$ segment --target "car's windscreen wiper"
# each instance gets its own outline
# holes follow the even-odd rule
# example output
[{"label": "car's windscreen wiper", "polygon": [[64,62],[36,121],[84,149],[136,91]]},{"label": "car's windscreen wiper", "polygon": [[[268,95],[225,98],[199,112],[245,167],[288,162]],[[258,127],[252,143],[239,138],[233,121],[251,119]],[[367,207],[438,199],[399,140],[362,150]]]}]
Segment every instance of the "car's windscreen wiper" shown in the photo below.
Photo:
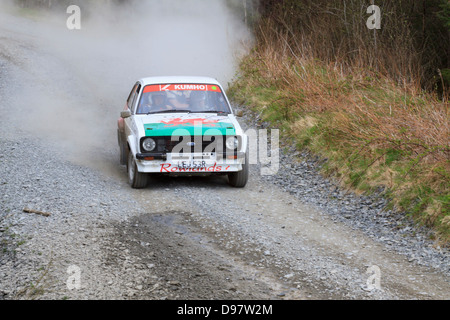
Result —
[{"label": "car's windscreen wiper", "polygon": [[191,111],[187,109],[173,109],[169,110],[163,110],[159,111],[149,112],[146,114],[150,114],[167,113],[174,113],[183,112],[183,113],[185,112],[190,113]]},{"label": "car's windscreen wiper", "polygon": [[229,112],[219,111],[215,110],[215,111],[206,110],[208,111],[192,111],[192,113],[210,113],[225,114],[229,114]]}]

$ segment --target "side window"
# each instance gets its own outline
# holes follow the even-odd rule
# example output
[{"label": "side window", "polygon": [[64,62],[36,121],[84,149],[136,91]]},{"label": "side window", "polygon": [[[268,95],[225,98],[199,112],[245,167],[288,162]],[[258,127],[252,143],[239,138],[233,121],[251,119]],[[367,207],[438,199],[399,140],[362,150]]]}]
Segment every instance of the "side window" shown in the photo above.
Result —
[{"label": "side window", "polygon": [[135,94],[133,99],[131,108],[130,108],[132,112],[132,114],[135,114],[136,108],[136,101],[139,96],[140,90],[141,90],[141,86],[139,83],[138,86],[137,86]]},{"label": "side window", "polygon": [[136,90],[138,86],[138,84],[136,83],[133,88],[127,100],[127,105],[129,110],[130,109],[131,111],[132,107],[132,103],[135,98],[136,94]]}]

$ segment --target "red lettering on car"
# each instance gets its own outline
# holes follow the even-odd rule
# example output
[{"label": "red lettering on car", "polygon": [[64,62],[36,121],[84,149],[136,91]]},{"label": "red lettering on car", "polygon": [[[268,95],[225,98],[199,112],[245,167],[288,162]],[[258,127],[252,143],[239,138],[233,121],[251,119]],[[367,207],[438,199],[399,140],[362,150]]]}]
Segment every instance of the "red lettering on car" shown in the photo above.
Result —
[{"label": "red lettering on car", "polygon": [[160,172],[166,171],[167,172],[171,172],[167,169],[171,167],[171,164],[161,164],[161,168]]}]

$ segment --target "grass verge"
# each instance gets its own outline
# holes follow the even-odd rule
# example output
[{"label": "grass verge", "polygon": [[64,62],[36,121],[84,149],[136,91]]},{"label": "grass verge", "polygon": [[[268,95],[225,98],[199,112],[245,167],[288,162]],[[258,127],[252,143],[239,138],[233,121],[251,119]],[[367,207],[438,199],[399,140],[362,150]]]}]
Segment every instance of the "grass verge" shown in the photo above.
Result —
[{"label": "grass verge", "polygon": [[294,141],[298,149],[306,148],[315,154],[327,159],[322,173],[339,179],[343,186],[360,193],[369,193],[381,186],[385,187],[385,195],[391,200],[388,208],[404,212],[412,217],[417,223],[431,227],[434,231],[434,239],[441,245],[448,245],[450,238],[450,172],[449,117],[448,99],[439,98],[431,93],[422,91],[411,85],[396,83],[369,70],[342,71],[337,64],[325,64],[314,59],[293,56],[288,50],[283,50],[278,46],[258,46],[241,62],[239,74],[229,86],[228,95],[235,101],[246,105],[272,126],[278,128],[283,139]]}]

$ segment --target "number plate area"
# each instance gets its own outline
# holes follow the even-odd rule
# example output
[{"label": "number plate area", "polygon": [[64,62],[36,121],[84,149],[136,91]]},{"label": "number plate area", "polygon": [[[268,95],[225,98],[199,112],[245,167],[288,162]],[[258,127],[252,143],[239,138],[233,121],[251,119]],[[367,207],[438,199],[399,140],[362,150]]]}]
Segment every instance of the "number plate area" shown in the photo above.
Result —
[{"label": "number plate area", "polygon": [[180,169],[197,169],[206,168],[216,163],[216,157],[215,153],[194,153],[192,154],[168,154],[168,159],[167,157],[168,162],[172,163],[172,164]]}]

